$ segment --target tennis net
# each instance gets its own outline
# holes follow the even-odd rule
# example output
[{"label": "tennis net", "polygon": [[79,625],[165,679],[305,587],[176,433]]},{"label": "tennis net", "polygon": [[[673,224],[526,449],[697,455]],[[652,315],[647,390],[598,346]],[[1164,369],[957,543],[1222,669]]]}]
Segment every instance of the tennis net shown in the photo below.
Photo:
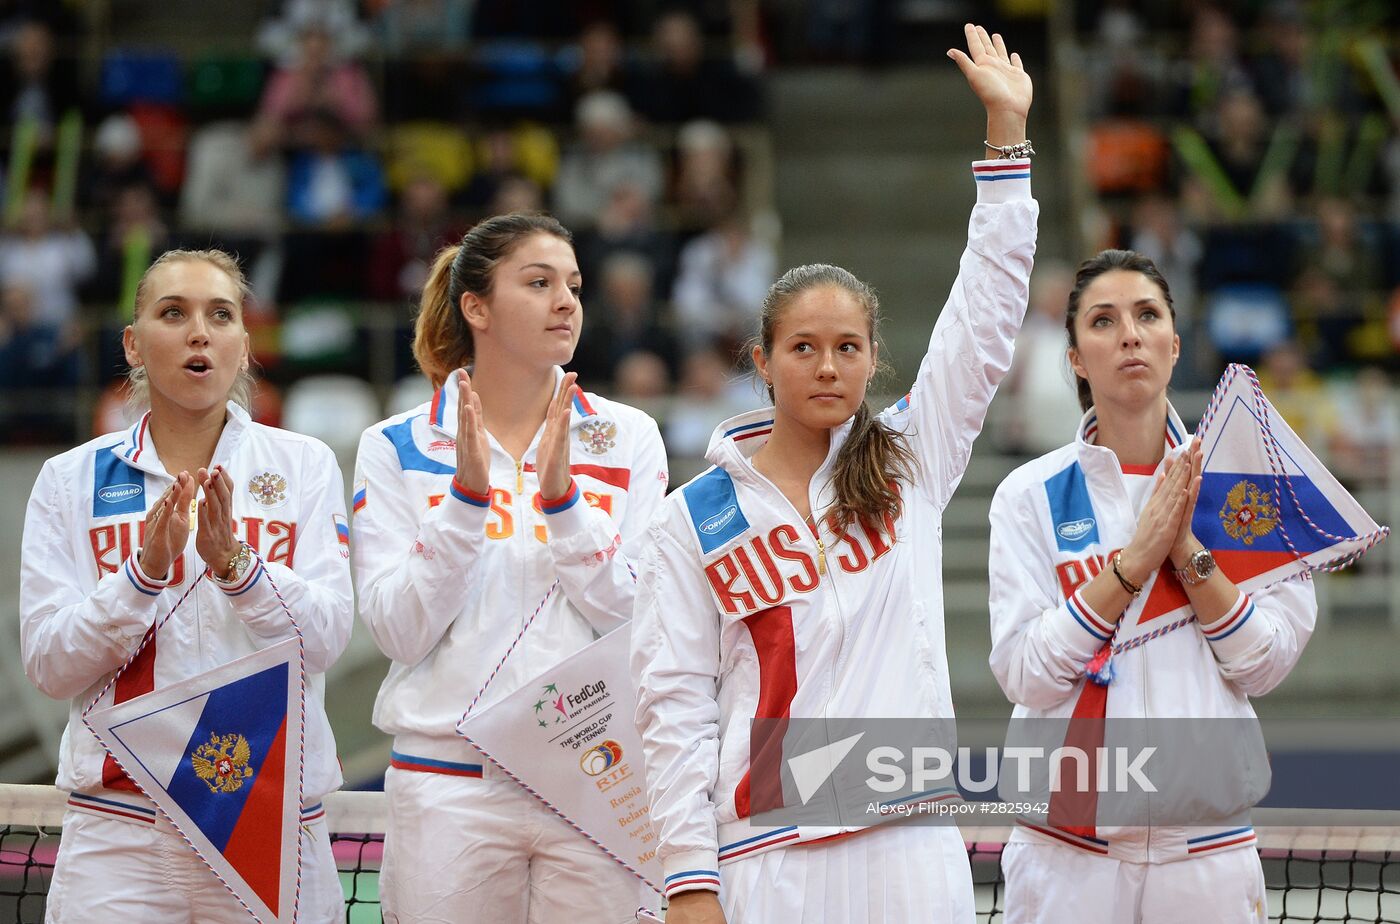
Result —
[{"label": "tennis net", "polygon": [[[1400,827],[1326,827],[1307,823],[1323,816],[1293,810],[1281,815],[1260,809],[1254,818],[1268,890],[1269,921],[1282,922],[1400,924]],[[45,897],[58,849],[66,795],[48,786],[0,784],[0,924],[42,922]],[[386,809],[382,792],[343,792],[330,795],[325,801],[334,852],[346,898],[348,924],[380,923],[378,883]],[[975,880],[978,924],[1001,924],[1004,896],[999,862],[1009,828],[962,826]],[[1288,826],[1270,824],[1270,817],[1287,818]]]}]

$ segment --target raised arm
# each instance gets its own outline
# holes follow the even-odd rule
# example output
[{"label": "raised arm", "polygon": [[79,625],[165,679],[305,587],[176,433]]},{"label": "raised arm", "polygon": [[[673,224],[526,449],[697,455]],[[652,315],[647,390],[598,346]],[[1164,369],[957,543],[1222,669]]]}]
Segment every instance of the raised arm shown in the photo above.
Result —
[{"label": "raised arm", "polygon": [[[1038,205],[1031,197],[1029,159],[984,160],[973,165],[978,197],[969,222],[968,240],[952,290],[934,328],[927,351],[907,400],[886,411],[885,418],[913,441],[921,466],[918,480],[938,506],[945,506],[963,473],[995,390],[1010,367],[1015,338],[1025,313],[1035,245]],[[948,51],[987,110],[986,143],[1005,148],[1025,141],[1026,118],[1032,99],[1032,86],[1018,55],[1008,54],[1000,35],[989,36],[983,28],[966,26],[968,52]]]}]

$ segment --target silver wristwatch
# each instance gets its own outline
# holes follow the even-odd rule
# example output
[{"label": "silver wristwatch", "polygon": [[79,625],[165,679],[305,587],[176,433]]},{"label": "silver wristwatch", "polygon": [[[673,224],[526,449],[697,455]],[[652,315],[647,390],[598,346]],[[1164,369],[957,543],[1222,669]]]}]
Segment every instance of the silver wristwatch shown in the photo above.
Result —
[{"label": "silver wristwatch", "polygon": [[1208,548],[1202,547],[1188,557],[1185,568],[1174,571],[1175,576],[1184,584],[1194,586],[1205,582],[1216,570],[1217,565],[1212,553]]}]

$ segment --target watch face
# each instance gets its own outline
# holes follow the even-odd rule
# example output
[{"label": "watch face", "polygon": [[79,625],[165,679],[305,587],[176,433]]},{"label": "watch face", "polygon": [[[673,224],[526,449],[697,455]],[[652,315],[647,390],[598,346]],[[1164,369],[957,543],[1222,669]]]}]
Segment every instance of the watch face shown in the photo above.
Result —
[{"label": "watch face", "polygon": [[1210,550],[1202,548],[1191,557],[1191,567],[1201,579],[1209,577],[1216,570],[1216,563]]}]

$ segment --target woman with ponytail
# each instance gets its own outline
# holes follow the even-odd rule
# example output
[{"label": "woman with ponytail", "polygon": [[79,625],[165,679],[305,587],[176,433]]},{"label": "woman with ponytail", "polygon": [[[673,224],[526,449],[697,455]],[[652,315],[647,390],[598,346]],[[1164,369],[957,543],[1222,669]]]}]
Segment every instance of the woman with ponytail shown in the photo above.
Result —
[{"label": "woman with ponytail", "polygon": [[[911,392],[900,403],[874,415],[864,402],[878,365],[878,303],[873,292],[848,272],[829,265],[801,266],[786,273],[769,291],[752,354],[774,406],[726,421],[712,437],[708,457],[715,466],[672,494],[652,527],[633,626],[632,672],[639,691],[638,724],[643,737],[653,825],[670,902],[667,923],[971,921],[975,918],[968,856],[956,828],[880,824],[900,816],[866,812],[873,789],[857,798],[859,805],[822,806],[822,796],[795,773],[799,754],[837,741],[837,733],[818,722],[801,725],[801,720],[919,717],[951,720],[953,714],[942,628],[941,515],[966,465],[993,393],[1008,367],[1027,300],[1038,205],[1030,198],[1029,160],[1003,158],[973,164],[977,201],[971,217],[967,248]],[[969,53],[950,52],[987,110],[987,145],[993,154],[1022,154],[1032,83],[1000,37],[967,26]],[[791,746],[820,724],[820,739]],[[856,731],[840,733],[848,750]]]},{"label": "woman with ponytail", "polygon": [[[657,425],[640,411],[582,391],[560,367],[571,360],[582,326],[581,277],[568,231],[548,215],[512,214],[486,219],[437,256],[424,290],[415,329],[414,356],[436,391],[427,403],[368,428],[361,438],[353,497],[354,568],[361,618],[392,664],[375,703],[374,724],[395,739],[385,784],[389,808],[381,891],[385,921],[611,924],[632,919],[642,884],[489,762],[454,730],[464,712],[490,680],[476,707],[487,706],[629,619],[637,582],[630,561],[665,491],[668,469]],[[503,664],[502,658],[533,615],[533,621]]]}]

